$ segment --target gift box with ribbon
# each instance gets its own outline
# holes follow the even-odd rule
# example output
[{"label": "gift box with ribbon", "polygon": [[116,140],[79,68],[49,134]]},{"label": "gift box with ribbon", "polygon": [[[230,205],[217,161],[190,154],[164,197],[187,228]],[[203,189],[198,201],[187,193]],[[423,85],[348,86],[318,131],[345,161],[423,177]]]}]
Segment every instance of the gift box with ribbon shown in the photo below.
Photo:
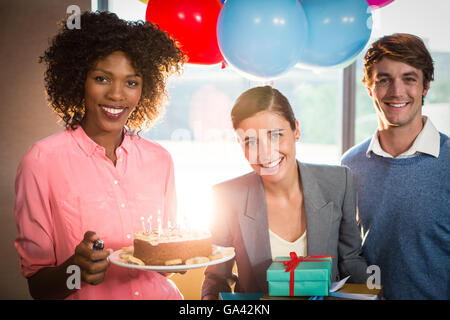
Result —
[{"label": "gift box with ribbon", "polygon": [[297,256],[295,252],[291,252],[289,257],[277,257],[273,262],[267,271],[267,279],[269,287],[269,296],[328,296],[331,283],[331,268],[333,256],[319,255]]}]

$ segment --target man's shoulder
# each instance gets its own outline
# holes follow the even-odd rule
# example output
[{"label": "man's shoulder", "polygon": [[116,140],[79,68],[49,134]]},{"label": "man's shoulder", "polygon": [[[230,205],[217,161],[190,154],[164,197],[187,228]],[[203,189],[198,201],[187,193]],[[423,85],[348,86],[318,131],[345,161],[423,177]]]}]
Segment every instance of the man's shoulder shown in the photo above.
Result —
[{"label": "man's shoulder", "polygon": [[366,158],[366,152],[369,146],[372,137],[368,137],[367,139],[351,148],[344,153],[341,159],[341,163],[344,165],[348,165],[354,161],[360,160]]},{"label": "man's shoulder", "polygon": [[448,165],[448,163],[450,160],[450,141],[449,137],[445,134],[441,132],[439,132],[440,140],[439,152],[439,156],[438,159],[441,159],[439,160],[444,161],[445,165]]},{"label": "man's shoulder", "polygon": [[439,131],[440,141],[440,146],[443,148],[450,149],[450,140],[448,136],[444,133]]}]

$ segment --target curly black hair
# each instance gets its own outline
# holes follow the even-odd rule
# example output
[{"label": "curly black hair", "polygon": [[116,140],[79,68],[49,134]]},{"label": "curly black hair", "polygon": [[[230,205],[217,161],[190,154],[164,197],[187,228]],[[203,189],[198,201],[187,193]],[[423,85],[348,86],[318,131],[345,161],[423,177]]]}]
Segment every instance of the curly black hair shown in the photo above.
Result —
[{"label": "curly black hair", "polygon": [[68,29],[67,20],[62,21],[61,31],[53,38],[49,47],[39,59],[40,63],[47,63],[47,69],[45,75],[45,86],[49,103],[65,124],[66,129],[74,129],[80,125],[87,110],[84,101],[86,79],[89,70],[94,67],[97,61],[116,51],[122,51],[126,55],[134,69],[143,76],[143,85],[141,98],[137,106],[128,119],[126,126],[130,131],[135,132],[151,126],[160,114],[164,101],[167,96],[166,87],[166,82],[169,75],[181,72],[185,57],[172,38],[157,26],[149,22],[139,21],[135,22],[122,20],[116,14],[107,12],[83,12],[80,17],[80,28]]}]

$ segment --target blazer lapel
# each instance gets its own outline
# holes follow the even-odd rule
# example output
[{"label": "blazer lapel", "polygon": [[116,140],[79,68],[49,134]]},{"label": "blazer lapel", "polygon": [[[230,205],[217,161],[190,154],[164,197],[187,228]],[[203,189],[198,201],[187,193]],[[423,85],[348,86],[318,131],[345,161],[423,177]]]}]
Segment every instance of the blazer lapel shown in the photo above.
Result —
[{"label": "blazer lapel", "polygon": [[268,228],[267,209],[263,185],[260,177],[256,174],[250,176],[248,184],[247,201],[245,206],[239,215],[239,221],[245,246],[254,274],[257,282],[263,292],[267,291],[266,275],[266,271],[272,260],[271,254],[269,233]]},{"label": "blazer lapel", "polygon": [[306,215],[307,239],[307,255],[314,255],[327,254],[328,246],[328,242],[330,231],[331,216],[329,212],[332,208],[333,202],[326,202],[314,176],[310,169],[306,166],[297,161],[302,183],[304,200]]}]

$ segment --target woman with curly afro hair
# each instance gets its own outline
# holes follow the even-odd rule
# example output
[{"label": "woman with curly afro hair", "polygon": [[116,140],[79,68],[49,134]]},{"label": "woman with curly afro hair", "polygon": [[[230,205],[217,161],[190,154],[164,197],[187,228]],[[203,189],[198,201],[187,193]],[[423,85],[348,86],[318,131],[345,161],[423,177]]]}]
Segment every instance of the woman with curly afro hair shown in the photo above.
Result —
[{"label": "woman with curly afro hair", "polygon": [[[103,12],[86,12],[80,15],[80,29],[68,29],[66,20],[39,61],[46,64],[45,85],[49,103],[65,125],[65,130],[33,144],[20,163],[16,178],[16,193],[15,216],[19,234],[14,244],[20,257],[21,274],[28,279],[30,294],[37,299],[183,299],[182,295],[166,275],[151,271],[143,272],[111,265],[107,259],[111,252],[133,244],[134,234],[142,230],[143,220],[153,216],[153,222],[160,216],[163,228],[176,219],[176,199],[173,164],[170,154],[159,145],[138,136],[138,132],[151,126],[161,112],[166,93],[166,81],[171,74],[181,71],[184,56],[175,43],[165,32],[148,22],[130,22],[119,19],[115,14]],[[94,244],[103,241],[104,249],[94,250]]]}]

